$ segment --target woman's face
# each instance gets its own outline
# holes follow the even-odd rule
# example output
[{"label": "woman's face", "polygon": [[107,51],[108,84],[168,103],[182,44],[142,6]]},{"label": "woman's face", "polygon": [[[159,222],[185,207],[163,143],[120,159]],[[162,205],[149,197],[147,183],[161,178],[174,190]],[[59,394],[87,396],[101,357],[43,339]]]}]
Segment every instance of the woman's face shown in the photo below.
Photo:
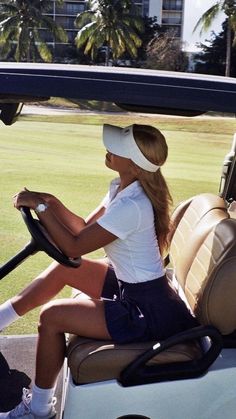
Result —
[{"label": "woman's face", "polygon": [[127,158],[121,157],[111,153],[107,150],[105,162],[106,166],[111,169],[120,173],[120,174],[124,173],[131,172],[133,166],[131,160]]}]

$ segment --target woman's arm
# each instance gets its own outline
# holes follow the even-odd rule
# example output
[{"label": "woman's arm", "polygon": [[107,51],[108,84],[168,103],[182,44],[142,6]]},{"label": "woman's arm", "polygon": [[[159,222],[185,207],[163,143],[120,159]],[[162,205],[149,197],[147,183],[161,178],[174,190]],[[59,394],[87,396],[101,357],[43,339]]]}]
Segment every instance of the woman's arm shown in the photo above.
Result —
[{"label": "woman's arm", "polygon": [[[22,206],[26,206],[34,210],[40,202],[48,204],[48,208],[44,212],[37,214],[42,223],[57,246],[69,257],[74,258],[98,249],[104,246],[117,238],[117,237],[100,226],[95,222],[99,215],[104,212],[104,208],[100,207],[92,213],[88,220],[88,226],[82,218],[76,216],[60,203],[57,203],[57,208],[56,211],[52,203],[53,200],[48,197],[44,200],[43,195],[25,190],[14,196],[14,206],[19,209]],[[65,224],[64,219],[65,214],[77,225],[77,228],[73,230]],[[61,214],[61,218],[59,218],[59,214]],[[75,221],[79,218],[78,222]],[[72,225],[70,221],[70,226]]]},{"label": "woman's arm", "polygon": [[48,204],[54,213],[58,220],[66,226],[72,233],[77,234],[87,225],[94,223],[104,212],[105,208],[102,206],[97,207],[86,219],[84,219],[70,211],[64,204],[55,197],[48,201]]},{"label": "woman's arm", "polygon": [[65,255],[72,258],[76,258],[83,255],[91,252],[101,248],[105,246],[118,238],[116,236],[105,229],[95,222],[84,227],[78,234],[74,234],[70,231],[56,219],[50,210],[50,206],[45,212],[38,214],[40,220],[46,229],[53,240]]},{"label": "woman's arm", "polygon": [[39,202],[48,204],[53,212],[55,217],[68,229],[74,234],[78,234],[85,226],[90,224],[96,221],[104,212],[105,208],[102,206],[100,206],[93,211],[85,220],[68,209],[58,198],[51,194],[42,192],[36,192],[25,189],[24,191],[20,192],[23,196],[24,192],[32,194],[32,199]]}]

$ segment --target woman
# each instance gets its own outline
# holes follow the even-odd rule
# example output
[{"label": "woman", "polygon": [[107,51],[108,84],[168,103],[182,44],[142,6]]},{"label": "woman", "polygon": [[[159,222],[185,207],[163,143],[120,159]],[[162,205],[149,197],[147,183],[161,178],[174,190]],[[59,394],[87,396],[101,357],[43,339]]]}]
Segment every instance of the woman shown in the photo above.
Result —
[{"label": "woman", "polygon": [[[0,329],[6,327],[13,321],[35,307],[47,303],[42,310],[40,318],[36,363],[36,376],[31,395],[25,390],[22,401],[13,411],[0,414],[0,418],[20,417],[25,418],[50,418],[55,416],[54,401],[53,397],[57,376],[63,364],[66,350],[65,332],[100,339],[110,339],[122,343],[155,339],[160,340],[182,330],[195,326],[196,322],[184,304],[168,284],[161,257],[168,245],[170,193],[160,170],[167,157],[168,150],[164,136],[156,128],[143,125],[133,125],[122,129],[111,125],[104,125],[103,139],[106,150],[106,166],[119,173],[119,178],[113,181],[109,191],[99,207],[85,220],[69,211],[59,200],[50,194],[33,192],[25,190],[15,195],[14,200],[15,207],[27,206],[34,210],[56,244],[69,257],[74,258],[104,247],[108,259],[94,261],[83,257],[81,266],[77,269],[64,267],[55,262],[23,291],[18,295],[0,306]],[[86,296],[77,300],[73,299],[61,299],[48,303],[66,284],[82,291]]]}]

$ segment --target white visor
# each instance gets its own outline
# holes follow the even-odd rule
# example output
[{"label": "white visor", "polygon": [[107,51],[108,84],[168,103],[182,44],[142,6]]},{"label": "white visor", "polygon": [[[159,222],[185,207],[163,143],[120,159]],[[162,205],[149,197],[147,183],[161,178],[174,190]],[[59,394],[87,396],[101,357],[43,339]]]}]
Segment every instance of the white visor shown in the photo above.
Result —
[{"label": "white visor", "polygon": [[110,152],[118,156],[128,158],[132,160],[136,164],[143,169],[150,172],[155,172],[161,167],[152,163],[143,155],[136,142],[133,135],[133,125],[123,128],[107,124],[104,124],[103,129],[103,140],[105,148]]}]

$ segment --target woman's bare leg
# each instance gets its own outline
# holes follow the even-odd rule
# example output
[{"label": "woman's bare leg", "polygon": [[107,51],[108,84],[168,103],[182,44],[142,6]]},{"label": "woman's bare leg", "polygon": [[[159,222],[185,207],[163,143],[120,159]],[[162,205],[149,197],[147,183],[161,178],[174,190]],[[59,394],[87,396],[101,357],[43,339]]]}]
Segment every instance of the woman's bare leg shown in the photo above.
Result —
[{"label": "woman's bare leg", "polygon": [[47,304],[43,309],[40,319],[36,361],[36,375],[35,382],[38,387],[46,389],[54,386],[58,375],[64,361],[66,349],[65,332],[101,339],[109,340],[111,337],[107,329],[105,318],[103,301],[90,299],[80,301],[65,299],[57,300]]},{"label": "woman's bare leg", "polygon": [[66,284],[81,291],[94,298],[99,299],[101,295],[107,270],[107,264],[104,259],[98,260],[90,260],[83,257],[81,265],[79,268],[69,268],[54,262],[21,292],[16,296],[11,299],[12,306],[18,315],[21,316],[34,308],[46,303],[55,296],[63,289]]}]

